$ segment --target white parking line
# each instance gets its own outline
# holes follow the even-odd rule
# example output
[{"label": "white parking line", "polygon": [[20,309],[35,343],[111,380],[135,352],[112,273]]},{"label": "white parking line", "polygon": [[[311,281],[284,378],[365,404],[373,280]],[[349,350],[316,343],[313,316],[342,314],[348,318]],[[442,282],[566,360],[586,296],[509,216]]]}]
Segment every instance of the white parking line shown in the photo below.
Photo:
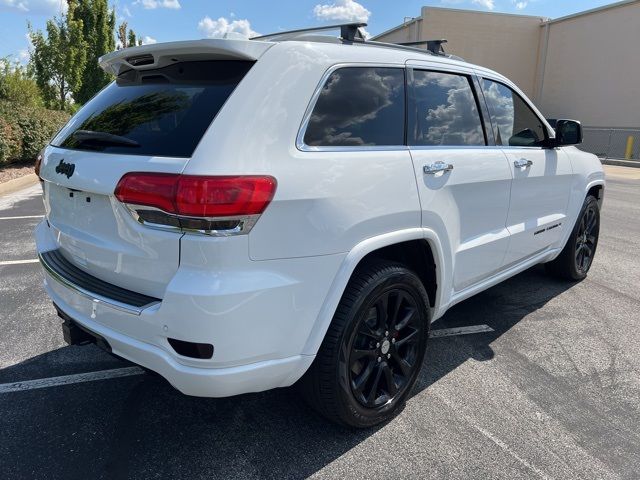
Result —
[{"label": "white parking line", "polygon": [[430,330],[430,337],[433,338],[461,335],[473,334],[477,333],[492,332],[495,330],[487,325],[483,324],[481,325],[477,325],[462,327]]},{"label": "white parking line", "polygon": [[26,219],[30,219],[41,218],[44,216],[42,215],[28,215],[26,216],[20,216],[4,217],[0,217],[0,220],[9,220]]},{"label": "white parking line", "polygon": [[85,382],[102,380],[143,374],[145,370],[135,367],[129,367],[78,374],[54,377],[2,384],[0,384],[0,394],[30,390],[50,387],[67,385]]},{"label": "white parking line", "polygon": [[[46,378],[12,383],[0,384],[0,394],[67,385],[85,382],[125,377],[142,374],[145,372],[142,368],[134,366],[122,368],[92,372],[71,375]],[[495,331],[487,325],[477,325],[473,326],[432,330],[430,334],[431,337],[440,337],[469,334]]]},{"label": "white parking line", "polygon": [[0,261],[0,266],[11,265],[27,264],[34,263],[38,263],[40,259],[30,259],[26,260],[16,260],[4,261]]}]

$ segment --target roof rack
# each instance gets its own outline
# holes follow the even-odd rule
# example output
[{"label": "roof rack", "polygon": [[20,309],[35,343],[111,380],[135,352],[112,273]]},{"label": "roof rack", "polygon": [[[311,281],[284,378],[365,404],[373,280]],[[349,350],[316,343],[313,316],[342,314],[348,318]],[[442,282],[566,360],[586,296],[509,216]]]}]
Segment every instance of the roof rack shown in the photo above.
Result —
[{"label": "roof rack", "polygon": [[400,42],[396,45],[409,46],[427,45],[427,50],[436,55],[445,56],[446,54],[443,45],[444,43],[448,43],[446,39],[440,39],[436,40],[430,40],[410,42]]},{"label": "roof rack", "polygon": [[358,41],[364,42],[365,38],[363,32],[359,29],[362,27],[366,27],[368,23],[347,23],[345,24],[339,24],[284,31],[250,38],[250,40],[259,40],[280,39],[278,40],[292,39],[299,36],[314,32],[325,31],[329,30],[340,29],[340,37],[342,40],[351,42]]},{"label": "roof rack", "polygon": [[[447,43],[447,39],[432,40],[398,43],[389,43],[370,40],[366,40],[361,28],[367,26],[367,23],[357,23],[352,23],[338,24],[300,29],[278,32],[250,38],[250,40],[260,40],[281,41],[292,40],[300,38],[309,41],[355,42],[362,43],[367,45],[405,50],[446,57],[458,60],[465,61],[463,59],[454,55],[446,54],[442,44]],[[326,36],[308,35],[312,33],[340,29],[340,38],[333,38]],[[426,49],[417,47],[426,45]]]}]

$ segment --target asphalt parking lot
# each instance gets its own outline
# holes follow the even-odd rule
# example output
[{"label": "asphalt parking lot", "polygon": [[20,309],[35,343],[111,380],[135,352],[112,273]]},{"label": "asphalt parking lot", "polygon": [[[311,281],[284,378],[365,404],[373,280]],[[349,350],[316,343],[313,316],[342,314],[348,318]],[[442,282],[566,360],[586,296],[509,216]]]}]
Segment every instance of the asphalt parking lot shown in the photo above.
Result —
[{"label": "asphalt parking lot", "polygon": [[131,367],[93,346],[69,347],[63,343],[59,319],[43,290],[39,263],[14,263],[36,258],[31,232],[44,212],[38,186],[0,199],[0,478],[301,478],[311,476],[322,478],[640,478],[640,210],[640,170],[613,168],[609,172],[598,252],[588,279],[576,285],[551,279],[538,266],[459,305],[433,326],[437,329],[487,324],[494,331],[432,339],[419,382],[404,411],[391,423],[369,431],[348,431],[326,422],[303,404],[292,388],[223,399],[190,398],[180,394],[159,377],[134,371],[134,375],[38,388],[6,389],[20,382]]}]

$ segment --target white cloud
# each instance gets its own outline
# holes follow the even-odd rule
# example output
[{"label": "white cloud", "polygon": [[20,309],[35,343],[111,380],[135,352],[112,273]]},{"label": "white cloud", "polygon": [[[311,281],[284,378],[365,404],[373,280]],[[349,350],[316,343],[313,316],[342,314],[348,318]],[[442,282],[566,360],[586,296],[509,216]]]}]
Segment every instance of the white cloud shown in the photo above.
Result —
[{"label": "white cloud", "polygon": [[246,38],[254,37],[259,35],[259,33],[252,30],[250,23],[247,19],[241,19],[229,21],[226,17],[220,17],[216,20],[215,20],[207,16],[198,22],[198,30],[204,34],[207,38],[223,38],[228,35],[231,36],[234,34],[242,36]]},{"label": "white cloud", "polygon": [[156,39],[149,36],[144,36],[142,40],[142,44],[144,45],[148,45],[157,43],[157,41]]},{"label": "white cloud", "polygon": [[494,0],[472,0],[472,3],[476,4],[480,6],[489,10],[493,10],[495,8],[495,4]]},{"label": "white cloud", "polygon": [[169,9],[180,9],[181,5],[178,0],[137,0],[134,4],[140,4],[146,9],[168,8]]},{"label": "white cloud", "polygon": [[122,11],[125,16],[131,18],[132,16],[130,9],[126,5],[122,7]]},{"label": "white cloud", "polygon": [[515,2],[514,0],[515,7],[519,10],[521,10],[527,7],[528,3],[527,1],[519,1]]},{"label": "white cloud", "polygon": [[314,7],[313,12],[316,18],[320,20],[333,20],[353,22],[367,22],[371,14],[372,13],[359,3],[353,0],[336,0],[335,2],[328,4],[319,4]]},{"label": "white cloud", "polygon": [[60,2],[60,0],[0,0],[0,10],[8,10],[34,14],[51,15],[66,12],[67,8],[67,2]]}]

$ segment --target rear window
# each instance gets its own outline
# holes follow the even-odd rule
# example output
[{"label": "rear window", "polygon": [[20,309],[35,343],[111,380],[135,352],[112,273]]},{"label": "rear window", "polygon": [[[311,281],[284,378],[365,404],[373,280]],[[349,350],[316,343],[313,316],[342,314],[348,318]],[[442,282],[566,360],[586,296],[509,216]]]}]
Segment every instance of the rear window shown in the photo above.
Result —
[{"label": "rear window", "polygon": [[52,145],[70,149],[155,156],[190,157],[210,124],[224,103],[254,63],[243,61],[200,61],[177,63],[160,69],[139,71],[131,70],[123,73],[81,109],[52,141]]}]

